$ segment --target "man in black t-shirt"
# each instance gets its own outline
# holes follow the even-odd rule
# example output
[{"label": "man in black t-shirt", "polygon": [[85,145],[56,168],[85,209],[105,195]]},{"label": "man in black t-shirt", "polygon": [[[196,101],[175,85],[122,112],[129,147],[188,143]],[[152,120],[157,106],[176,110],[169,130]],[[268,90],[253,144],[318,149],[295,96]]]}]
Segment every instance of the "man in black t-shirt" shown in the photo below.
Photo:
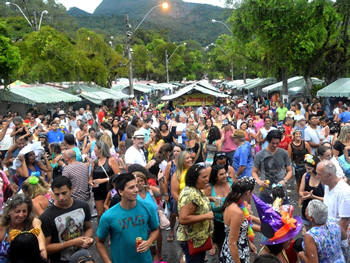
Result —
[{"label": "man in black t-shirt", "polygon": [[74,200],[71,195],[72,191],[72,184],[69,178],[62,176],[55,178],[51,186],[54,196],[54,205],[50,207],[39,217],[42,222],[42,230],[45,235],[48,255],[51,263],[64,263],[69,262],[71,255],[81,248],[87,248],[93,244],[91,216],[88,204],[82,201]]}]

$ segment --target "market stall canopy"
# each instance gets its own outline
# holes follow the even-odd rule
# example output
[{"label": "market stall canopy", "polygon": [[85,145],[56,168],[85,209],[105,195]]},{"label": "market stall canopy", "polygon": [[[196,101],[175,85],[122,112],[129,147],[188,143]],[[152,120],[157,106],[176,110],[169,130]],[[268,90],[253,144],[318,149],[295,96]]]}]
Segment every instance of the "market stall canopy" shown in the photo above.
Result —
[{"label": "market stall canopy", "polygon": [[317,92],[317,96],[320,97],[350,97],[350,78],[341,78],[322,89]]},{"label": "market stall canopy", "polygon": [[211,84],[210,85],[209,81],[205,80],[200,80],[202,81],[197,82],[197,85],[203,87],[207,89],[209,89],[216,92],[219,92],[219,89],[218,89]]},{"label": "market stall canopy", "polygon": [[130,97],[128,95],[124,94],[120,91],[111,89],[104,88],[97,86],[77,85],[73,87],[75,91],[80,90],[80,92],[75,92],[77,93],[82,97],[90,101],[95,104],[100,105],[101,105],[104,100],[119,100]]},{"label": "market stall canopy", "polygon": [[244,90],[242,89],[248,90],[252,90],[256,88],[263,87],[267,85],[270,85],[275,83],[278,81],[274,78],[256,78],[258,79],[254,79],[250,82],[239,87],[238,86],[238,90]]},{"label": "market stall canopy", "polygon": [[0,95],[1,100],[4,101],[20,103],[33,105],[43,103],[47,104],[56,103],[60,103],[62,102],[67,103],[78,102],[82,100],[77,96],[60,91],[53,87],[48,86],[44,85],[29,85],[23,86],[13,87],[3,90],[1,90]]},{"label": "market stall canopy", "polygon": [[230,89],[236,89],[240,88],[245,85],[250,84],[257,80],[258,79],[246,79],[246,81],[245,81],[242,79],[238,80],[235,80],[224,83],[223,84]]},{"label": "market stall canopy", "polygon": [[[304,77],[298,76],[290,78],[287,80],[288,86],[288,90],[289,88],[300,87],[305,87],[306,83]],[[282,91],[282,87],[283,85],[282,81],[277,83],[276,83],[266,87],[261,90],[265,93],[269,93],[277,91]],[[312,84],[315,85],[319,85],[323,83],[323,81],[319,79],[315,78],[311,78]]]},{"label": "market stall canopy", "polygon": [[164,101],[173,100],[188,93],[192,91],[197,91],[201,93],[213,96],[219,98],[224,98],[228,97],[228,95],[220,93],[219,91],[214,91],[210,89],[204,88],[199,82],[195,82],[197,83],[194,83],[184,87],[175,93],[170,95],[164,96],[160,99]]},{"label": "market stall canopy", "polygon": [[[134,91],[137,91],[143,93],[151,93],[154,89],[152,86],[144,84],[136,83],[134,83]],[[123,93],[129,95],[130,95],[130,91],[129,84],[127,85],[121,85],[119,84],[115,86],[112,89],[115,87],[118,88],[120,88]]]},{"label": "market stall canopy", "polygon": [[152,86],[154,90],[159,90],[163,91],[168,89],[171,90],[172,90],[178,86],[168,83],[158,83],[156,84],[150,84],[150,86]]}]

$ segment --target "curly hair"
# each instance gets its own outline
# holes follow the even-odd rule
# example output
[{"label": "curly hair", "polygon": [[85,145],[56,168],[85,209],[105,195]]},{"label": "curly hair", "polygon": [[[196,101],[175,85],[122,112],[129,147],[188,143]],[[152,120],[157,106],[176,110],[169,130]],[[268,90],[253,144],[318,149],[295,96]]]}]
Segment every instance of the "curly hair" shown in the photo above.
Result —
[{"label": "curly hair", "polygon": [[160,134],[160,130],[157,128],[151,127],[151,129],[155,134],[155,143],[157,143],[162,139],[162,135]]},{"label": "curly hair", "polygon": [[213,186],[215,185],[218,179],[218,174],[221,169],[225,169],[225,173],[226,171],[225,166],[223,165],[213,165],[211,171],[209,181],[209,183]]},{"label": "curly hair", "polygon": [[28,230],[32,228],[32,224],[34,217],[32,200],[28,197],[23,194],[16,194],[9,199],[8,199],[4,206],[3,210],[3,214],[1,215],[0,222],[2,226],[8,228],[11,222],[11,220],[10,213],[14,210],[20,205],[23,204],[27,204],[28,213],[27,217],[24,222],[24,225],[25,229],[23,230]]},{"label": "curly hair", "polygon": [[199,163],[196,164],[192,165],[188,170],[186,174],[185,181],[186,186],[192,187],[196,187],[197,181],[201,171],[202,170],[207,168],[203,165]]}]

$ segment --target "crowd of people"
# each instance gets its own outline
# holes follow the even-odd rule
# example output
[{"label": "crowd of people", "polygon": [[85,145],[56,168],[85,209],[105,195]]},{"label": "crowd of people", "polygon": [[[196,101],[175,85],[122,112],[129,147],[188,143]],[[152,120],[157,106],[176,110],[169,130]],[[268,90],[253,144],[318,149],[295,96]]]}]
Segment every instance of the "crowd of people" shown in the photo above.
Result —
[{"label": "crowd of people", "polygon": [[[176,241],[183,252],[179,262],[194,263],[206,262],[208,256],[217,255],[218,261],[223,263],[274,262],[288,263],[305,262],[339,263],[350,262],[349,244],[350,228],[350,187],[348,183],[350,176],[350,108],[340,101],[329,114],[315,97],[309,102],[304,98],[291,102],[271,101],[266,98],[250,98],[238,97],[220,100],[214,105],[202,105],[198,107],[186,107],[169,103],[155,106],[143,98],[119,102],[113,107],[102,106],[92,110],[89,105],[76,110],[72,107],[65,110],[59,108],[46,115],[35,109],[28,111],[24,118],[12,111],[0,116],[0,243],[0,263],[35,262],[96,262],[88,249],[95,245],[100,257],[104,263],[149,262],[163,262],[162,243]],[[92,225],[92,217],[97,218],[97,229],[95,234]],[[162,240],[162,232],[166,234],[166,240]],[[291,190],[297,193],[293,196]]]}]

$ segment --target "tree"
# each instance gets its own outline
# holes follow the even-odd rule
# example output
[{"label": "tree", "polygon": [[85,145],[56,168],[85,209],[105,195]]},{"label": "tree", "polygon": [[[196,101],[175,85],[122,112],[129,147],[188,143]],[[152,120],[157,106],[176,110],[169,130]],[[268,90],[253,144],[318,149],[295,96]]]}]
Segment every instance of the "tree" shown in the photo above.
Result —
[{"label": "tree", "polygon": [[12,44],[10,39],[7,36],[6,38],[7,30],[3,23],[2,25],[0,22],[0,33],[1,31],[0,38],[0,78],[4,80],[4,86],[6,87],[9,82],[11,78],[11,76],[19,66],[21,60],[19,51],[17,47]]}]

